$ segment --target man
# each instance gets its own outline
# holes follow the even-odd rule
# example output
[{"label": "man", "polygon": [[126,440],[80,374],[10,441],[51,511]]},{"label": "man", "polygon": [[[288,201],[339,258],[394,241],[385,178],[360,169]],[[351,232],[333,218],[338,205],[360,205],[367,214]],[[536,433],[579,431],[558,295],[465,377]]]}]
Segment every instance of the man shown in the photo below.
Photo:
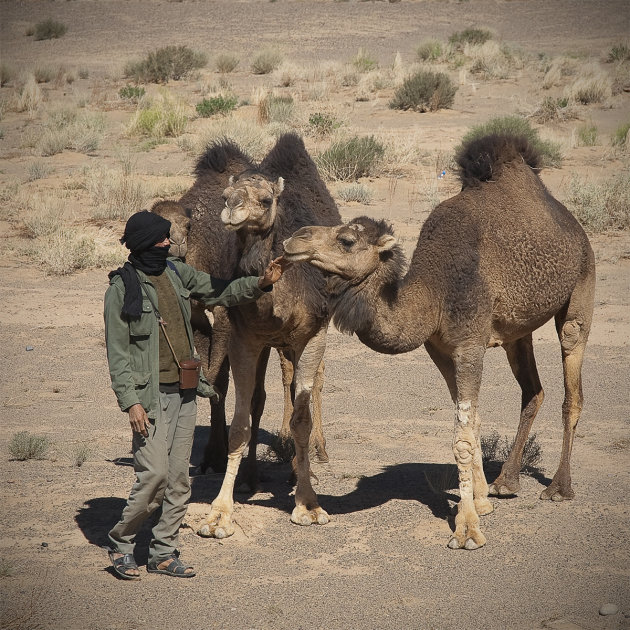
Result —
[{"label": "man", "polygon": [[[194,356],[190,298],[201,301],[207,306],[231,306],[255,300],[271,289],[289,264],[281,258],[271,261],[261,277],[245,277],[229,282],[214,279],[175,258],[168,259],[170,221],[146,210],[130,216],[121,240],[131,252],[125,265],[109,274],[110,282],[104,301],[104,312],[107,354],[112,386],[121,409],[128,413],[133,436],[132,447],[136,479],[120,520],[109,533],[110,547],[109,556],[115,571],[122,579],[140,579],[140,574],[134,558],[135,537],[145,519],[157,509],[159,517],[152,531],[147,571],[188,578],[195,575],[193,568],[181,562],[177,545],[179,527],[185,516],[190,492],[188,469],[196,419],[196,394],[207,397],[215,394],[210,385],[202,376],[196,388],[180,389],[178,363]],[[165,333],[159,322],[160,317],[164,323]]]}]

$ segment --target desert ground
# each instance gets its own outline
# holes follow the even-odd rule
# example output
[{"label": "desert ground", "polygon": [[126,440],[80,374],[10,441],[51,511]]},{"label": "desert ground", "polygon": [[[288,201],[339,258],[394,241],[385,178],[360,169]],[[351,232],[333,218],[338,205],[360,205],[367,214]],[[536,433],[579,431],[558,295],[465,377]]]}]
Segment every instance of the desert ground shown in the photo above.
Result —
[{"label": "desert ground", "polygon": [[[558,342],[551,322],[534,332],[534,345],[546,399],[533,427],[543,460],[525,475],[518,496],[492,500],[496,511],[481,520],[488,544],[477,551],[448,550],[458,496],[451,449],[453,410],[443,379],[423,349],[397,356],[380,355],[331,327],[326,352],[323,420],[330,463],[313,463],[320,503],[332,517],[326,526],[297,527],[289,521],[293,501],[288,465],[271,460],[267,447],[282,418],[282,388],[277,360],[270,361],[260,446],[261,480],[257,493],[236,493],[236,534],[222,541],[197,537],[195,527],[220,488],[221,475],[196,471],[209,430],[209,405],[201,399],[191,466],[193,496],[181,540],[182,554],[199,572],[191,581],[144,573],[149,527],[140,534],[137,555],[143,579],[128,583],[113,576],[103,545],[124,504],[133,480],[128,423],[110,389],[103,337],[102,300],[109,270],[125,258],[117,242],[125,219],[97,214],[104,202],[96,184],[117,176],[129,187],[138,184],[137,210],[158,199],[179,197],[194,182],[193,166],[215,125],[237,120],[260,128],[264,143],[273,140],[272,130],[257,121],[257,100],[270,91],[292,96],[297,108],[293,124],[314,156],[332,141],[309,133],[308,116],[322,111],[341,124],[336,132],[381,138],[393,156],[381,171],[359,180],[372,198],[353,202],[342,194],[348,182],[326,181],[345,220],[362,213],[390,221],[408,256],[431,206],[457,193],[460,185],[452,164],[452,152],[469,128],[499,115],[518,114],[562,150],[563,162],[540,173],[551,194],[569,205],[576,180],[604,190],[613,177],[629,172],[630,152],[610,145],[616,129],[630,121],[630,62],[606,63],[611,47],[629,41],[630,13],[626,0],[503,0],[368,2],[225,0],[138,0],[6,1],[0,2],[0,62],[13,70],[13,78],[0,88],[0,233],[2,237],[0,331],[0,629],[152,630],[156,628],[317,629],[510,629],[607,630],[630,628],[630,414],[630,230],[588,230],[598,264],[594,320],[583,369],[585,402],[571,461],[575,500],[556,503],[538,500],[557,467],[561,445],[562,369]],[[514,55],[504,72],[480,74],[467,65],[437,64],[459,86],[451,107],[434,112],[400,111],[387,106],[401,77],[415,66],[417,45],[430,37],[446,43],[452,34],[471,27],[489,29]],[[128,133],[137,105],[120,97],[126,63],[165,45],[185,45],[207,54],[210,62],[193,76],[161,86],[145,85],[148,95],[168,93],[184,102],[189,119],[182,134],[157,140]],[[480,404],[483,432],[512,438],[519,420],[520,392],[501,349],[486,354]],[[574,79],[570,72],[545,88],[545,67],[561,56],[574,71],[591,62],[621,85],[600,102],[574,105],[572,116],[543,122],[534,114],[546,97],[561,98]],[[100,140],[86,150],[43,151],[41,141],[55,112],[70,111],[101,116]],[[34,227],[54,218],[88,238],[101,263],[73,270],[57,268],[58,231]],[[20,461],[11,456],[8,443],[21,430],[50,439],[45,459]],[[241,102],[229,117],[198,118],[194,106],[204,97],[229,89]],[[45,66],[57,68],[51,81],[41,82],[32,108],[15,107],[24,74]],[[252,74],[249,61],[266,47],[280,52],[285,64],[271,74]],[[36,41],[28,28],[50,17],[68,26],[62,38]],[[340,79],[360,52],[375,63],[354,82]],[[211,61],[221,53],[236,55],[241,63],[230,74],[218,74]],[[578,132],[586,124],[596,127],[598,140],[585,145]],[[613,605],[614,614],[600,615],[605,604]]]}]

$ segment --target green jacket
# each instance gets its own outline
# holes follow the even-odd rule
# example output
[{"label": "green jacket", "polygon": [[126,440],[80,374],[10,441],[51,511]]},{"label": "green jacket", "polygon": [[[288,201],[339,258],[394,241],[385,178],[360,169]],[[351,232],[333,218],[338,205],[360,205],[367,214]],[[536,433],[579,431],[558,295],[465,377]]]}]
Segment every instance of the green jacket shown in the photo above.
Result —
[{"label": "green jacket", "polygon": [[[159,401],[159,325],[148,294],[159,309],[156,290],[143,271],[137,271],[143,291],[142,312],[140,318],[129,318],[121,314],[125,290],[121,275],[112,277],[104,299],[104,312],[107,355],[112,385],[121,410],[125,411],[134,404],[141,403],[150,418],[156,418]],[[175,289],[182,312],[193,357],[194,343],[191,322],[191,298],[198,300],[208,307],[219,305],[228,307],[256,300],[266,292],[258,287],[258,276],[243,277],[230,282],[216,279],[205,273],[197,270],[176,258],[168,258],[176,267],[177,273],[168,266],[165,270]],[[196,390],[199,395],[210,398],[215,392],[203,375]]]}]

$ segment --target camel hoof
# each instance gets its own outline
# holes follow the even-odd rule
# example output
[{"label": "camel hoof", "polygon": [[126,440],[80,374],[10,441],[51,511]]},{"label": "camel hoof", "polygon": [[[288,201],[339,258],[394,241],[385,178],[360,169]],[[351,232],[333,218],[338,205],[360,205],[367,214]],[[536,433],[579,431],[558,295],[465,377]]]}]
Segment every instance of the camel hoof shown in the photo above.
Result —
[{"label": "camel hoof", "polygon": [[467,538],[465,545],[465,549],[470,550],[474,550],[479,548],[482,546],[477,543],[471,538]]},{"label": "camel hoof", "polygon": [[492,503],[487,499],[475,499],[474,503],[476,512],[480,516],[484,516],[489,514],[494,511],[494,507]]},{"label": "camel hoof", "polygon": [[542,500],[551,500],[555,502],[561,502],[567,500],[571,500],[575,497],[573,490],[569,488],[569,491],[564,492],[557,487],[550,486],[541,493],[540,498]]},{"label": "camel hoof", "polygon": [[320,463],[329,463],[329,457],[326,451],[324,450],[317,450],[316,453],[317,461]]},{"label": "camel hoof", "polygon": [[198,535],[202,537],[212,537],[210,526],[207,524],[205,524],[199,528],[197,532]]},{"label": "camel hoof", "polygon": [[322,525],[327,524],[330,520],[329,516],[323,509],[319,508],[311,510],[307,510],[303,507],[296,507],[293,511],[291,517],[291,521],[295,524],[302,526],[308,526],[312,524],[317,524]]},{"label": "camel hoof", "polygon": [[490,484],[488,494],[492,496],[503,496],[501,497],[512,496],[517,495],[520,489],[520,484],[516,483],[514,484],[510,484],[506,482],[501,482],[497,483],[496,480],[494,483]]},{"label": "camel hoof", "polygon": [[452,537],[449,542],[447,546],[451,549],[458,549],[462,548],[460,544],[458,539],[456,537]]}]

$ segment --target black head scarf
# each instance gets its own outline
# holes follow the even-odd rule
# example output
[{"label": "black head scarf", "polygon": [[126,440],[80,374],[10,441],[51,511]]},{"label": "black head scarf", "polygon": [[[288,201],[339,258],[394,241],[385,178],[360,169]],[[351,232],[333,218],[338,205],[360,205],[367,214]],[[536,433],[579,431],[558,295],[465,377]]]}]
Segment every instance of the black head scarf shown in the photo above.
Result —
[{"label": "black head scarf", "polygon": [[122,310],[123,315],[136,318],[140,316],[142,309],[142,294],[139,280],[136,271],[138,269],[149,275],[160,275],[166,267],[166,261],[169,251],[169,247],[156,247],[154,243],[161,242],[170,232],[171,222],[156,214],[145,210],[133,215],[128,219],[123,236],[120,240],[131,252],[126,263],[121,267],[109,273],[110,279],[116,275],[121,275],[125,288],[125,295]]}]

